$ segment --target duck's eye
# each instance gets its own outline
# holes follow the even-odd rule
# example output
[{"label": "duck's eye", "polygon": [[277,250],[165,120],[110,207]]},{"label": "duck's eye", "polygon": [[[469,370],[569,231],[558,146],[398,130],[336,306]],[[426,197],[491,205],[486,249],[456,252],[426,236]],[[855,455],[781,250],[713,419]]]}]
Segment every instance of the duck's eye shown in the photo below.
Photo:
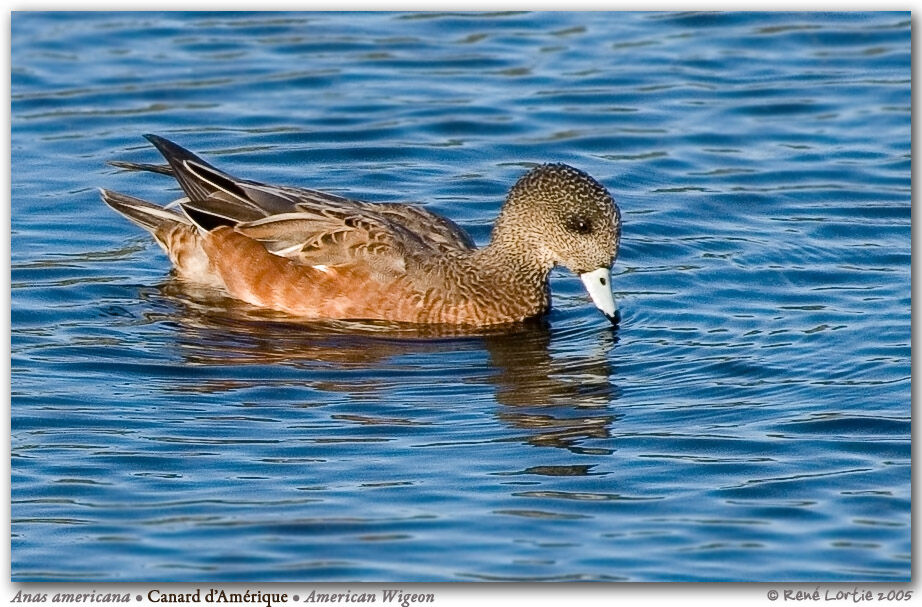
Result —
[{"label": "duck's eye", "polygon": [[588,219],[581,217],[570,217],[566,223],[566,228],[570,231],[579,234],[589,234],[592,230],[592,224]]}]

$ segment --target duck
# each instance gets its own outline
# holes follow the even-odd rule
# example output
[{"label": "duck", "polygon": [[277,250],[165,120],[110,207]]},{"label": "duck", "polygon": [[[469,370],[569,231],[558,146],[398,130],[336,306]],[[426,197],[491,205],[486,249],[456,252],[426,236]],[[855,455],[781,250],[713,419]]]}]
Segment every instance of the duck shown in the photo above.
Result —
[{"label": "duck", "polygon": [[593,303],[614,326],[621,320],[611,288],[611,275],[621,239],[621,213],[609,191],[587,173],[563,163],[541,164],[525,172],[508,192],[487,244],[479,248],[469,234],[452,220],[417,204],[365,202],[314,189],[272,185],[228,175],[172,141],[156,135],[144,135],[168,162],[164,165],[114,161],[109,164],[123,169],[154,172],[174,177],[185,195],[164,206],[110,190],[99,189],[104,203],[151,234],[169,258],[178,278],[218,289],[231,298],[307,320],[356,320],[483,327],[520,322],[546,314],[551,307],[550,272],[557,265],[578,274]]}]

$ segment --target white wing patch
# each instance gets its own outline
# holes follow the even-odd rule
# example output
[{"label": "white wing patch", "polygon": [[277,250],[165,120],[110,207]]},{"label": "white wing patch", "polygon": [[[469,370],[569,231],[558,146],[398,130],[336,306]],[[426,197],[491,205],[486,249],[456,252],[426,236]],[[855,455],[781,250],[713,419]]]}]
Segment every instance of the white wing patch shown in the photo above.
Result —
[{"label": "white wing patch", "polygon": [[299,251],[303,248],[303,243],[299,243],[285,248],[279,249],[269,250],[269,252],[275,255],[283,257],[288,257],[293,254]]}]

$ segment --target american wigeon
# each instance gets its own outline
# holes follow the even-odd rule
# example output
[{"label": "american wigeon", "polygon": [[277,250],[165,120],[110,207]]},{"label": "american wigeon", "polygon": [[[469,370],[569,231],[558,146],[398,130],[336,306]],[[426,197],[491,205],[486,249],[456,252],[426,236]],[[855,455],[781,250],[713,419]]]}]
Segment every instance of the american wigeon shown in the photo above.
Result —
[{"label": "american wigeon", "polygon": [[179,277],[222,288],[231,296],[254,305],[310,319],[359,319],[483,326],[520,321],[546,312],[550,308],[549,274],[554,265],[563,265],[579,275],[596,306],[614,323],[619,319],[610,285],[611,267],[617,255],[621,232],[620,211],[608,191],[588,174],[564,164],[546,164],[528,171],[511,189],[486,246],[479,248],[457,224],[416,205],[388,203],[365,203],[310,189],[266,185],[232,177],[164,138],[146,135],[168,161],[168,166],[128,163],[112,163],[123,168],[172,174],[187,196],[163,207],[116,192],[100,190],[106,204],[150,232],[169,256]]}]

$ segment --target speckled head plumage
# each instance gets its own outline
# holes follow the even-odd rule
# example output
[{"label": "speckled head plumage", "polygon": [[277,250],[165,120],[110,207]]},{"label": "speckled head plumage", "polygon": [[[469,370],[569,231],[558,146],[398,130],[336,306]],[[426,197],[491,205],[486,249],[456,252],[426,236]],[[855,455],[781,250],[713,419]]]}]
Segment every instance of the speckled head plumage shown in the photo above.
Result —
[{"label": "speckled head plumage", "polygon": [[620,239],[620,212],[611,195],[601,184],[584,172],[565,164],[547,164],[536,167],[520,178],[510,191],[493,236],[507,238],[511,235],[519,246],[531,248],[542,264],[561,265],[579,274],[601,267],[610,267],[616,257]]},{"label": "speckled head plumage", "polygon": [[511,190],[493,232],[493,243],[509,250],[517,251],[521,259],[546,272],[556,265],[564,266],[580,276],[596,305],[614,322],[616,313],[610,289],[610,270],[618,252],[621,228],[620,212],[613,198],[606,188],[585,172],[565,164],[545,164],[532,169],[518,180]]}]

